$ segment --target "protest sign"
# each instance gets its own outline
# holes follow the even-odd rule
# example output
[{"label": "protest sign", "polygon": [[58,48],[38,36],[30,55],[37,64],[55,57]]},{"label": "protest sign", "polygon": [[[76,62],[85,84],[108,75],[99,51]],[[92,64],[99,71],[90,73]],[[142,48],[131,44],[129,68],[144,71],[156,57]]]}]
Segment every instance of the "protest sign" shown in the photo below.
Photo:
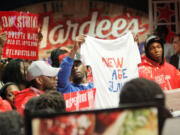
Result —
[{"label": "protest sign", "polygon": [[3,32],[6,32],[7,34],[7,41],[4,47],[3,52],[3,57],[13,58],[30,59],[34,60],[38,59],[38,35],[37,37],[38,31],[38,15],[36,14],[20,12],[10,11],[6,11],[8,12],[0,12],[0,16],[2,28]]},{"label": "protest sign", "polygon": [[95,87],[94,89],[84,90],[76,92],[68,93],[64,94],[64,98],[66,102],[66,110],[69,111],[74,111],[85,110],[94,109],[95,97],[96,91]]}]

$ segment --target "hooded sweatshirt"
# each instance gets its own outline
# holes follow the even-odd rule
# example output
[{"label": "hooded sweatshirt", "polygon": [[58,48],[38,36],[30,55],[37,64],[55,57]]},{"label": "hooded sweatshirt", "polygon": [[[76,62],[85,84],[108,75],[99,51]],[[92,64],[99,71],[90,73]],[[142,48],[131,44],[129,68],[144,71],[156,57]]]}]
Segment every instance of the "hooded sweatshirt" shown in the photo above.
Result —
[{"label": "hooded sweatshirt", "polygon": [[163,90],[170,90],[178,88],[180,88],[180,72],[172,65],[168,63],[167,63],[165,59],[164,60],[163,64],[160,64],[152,60],[145,56],[142,56],[142,61],[140,65],[138,67],[139,73],[139,77],[141,77],[147,79],[152,80],[159,84]]}]

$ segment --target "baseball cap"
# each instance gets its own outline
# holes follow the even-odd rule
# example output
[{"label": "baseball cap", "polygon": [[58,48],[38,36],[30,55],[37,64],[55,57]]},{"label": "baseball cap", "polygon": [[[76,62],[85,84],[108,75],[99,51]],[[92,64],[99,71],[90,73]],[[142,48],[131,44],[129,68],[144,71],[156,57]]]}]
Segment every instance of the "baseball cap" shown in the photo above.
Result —
[{"label": "baseball cap", "polygon": [[27,73],[27,80],[30,81],[36,78],[37,77],[42,76],[40,75],[46,76],[53,77],[57,75],[60,69],[61,68],[55,68],[51,66],[47,63],[44,61],[34,61],[29,67]]},{"label": "baseball cap", "polygon": [[80,53],[77,52],[74,57],[74,61],[81,61],[81,58]]}]

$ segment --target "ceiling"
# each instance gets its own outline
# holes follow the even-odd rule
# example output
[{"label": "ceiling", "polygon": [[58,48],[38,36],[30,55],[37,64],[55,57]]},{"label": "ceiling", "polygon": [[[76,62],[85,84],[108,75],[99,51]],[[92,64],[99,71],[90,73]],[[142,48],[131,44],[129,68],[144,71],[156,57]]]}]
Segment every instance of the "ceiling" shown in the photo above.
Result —
[{"label": "ceiling", "polygon": [[[0,11],[7,11],[16,9],[20,7],[29,5],[38,3],[42,2],[51,1],[59,1],[57,0],[1,0],[0,9]],[[108,2],[115,3],[127,6],[128,7],[133,8],[146,12],[148,12],[148,0],[100,0],[98,1],[103,1]],[[96,1],[98,0],[93,0]]]}]

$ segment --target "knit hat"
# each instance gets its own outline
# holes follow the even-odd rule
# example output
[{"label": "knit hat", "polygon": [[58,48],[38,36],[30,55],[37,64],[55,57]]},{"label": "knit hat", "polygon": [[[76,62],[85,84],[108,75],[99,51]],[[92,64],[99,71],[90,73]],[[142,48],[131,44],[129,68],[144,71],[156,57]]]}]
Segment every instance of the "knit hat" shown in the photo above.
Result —
[{"label": "knit hat", "polygon": [[144,47],[145,47],[145,53],[148,58],[152,59],[150,55],[149,54],[149,47],[152,43],[157,42],[161,44],[163,52],[162,57],[162,63],[164,63],[164,46],[162,40],[160,39],[161,38],[155,35],[152,35],[150,36],[146,39]]}]

